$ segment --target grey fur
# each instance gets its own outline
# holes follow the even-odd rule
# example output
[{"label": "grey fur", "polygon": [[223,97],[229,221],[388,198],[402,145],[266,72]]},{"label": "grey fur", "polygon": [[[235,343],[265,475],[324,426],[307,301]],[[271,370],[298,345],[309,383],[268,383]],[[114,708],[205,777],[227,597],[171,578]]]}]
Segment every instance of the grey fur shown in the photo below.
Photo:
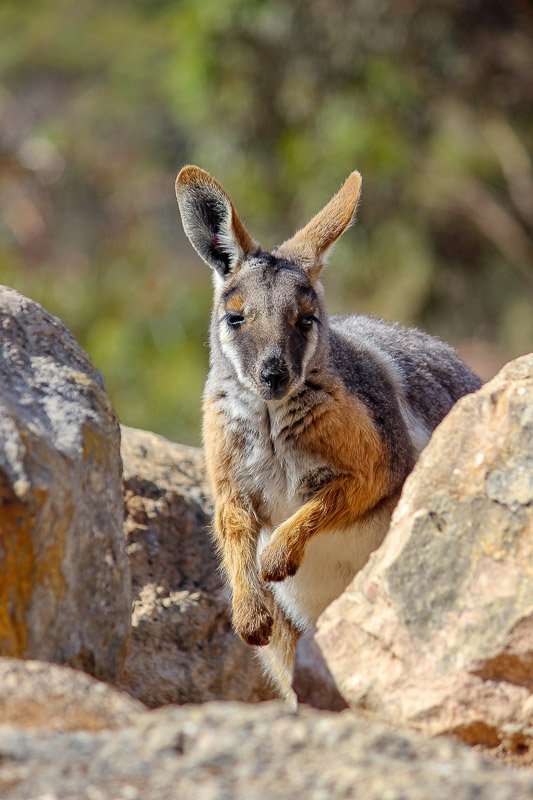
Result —
[{"label": "grey fur", "polygon": [[453,348],[441,340],[415,328],[406,328],[401,325],[366,316],[355,315],[343,317],[335,317],[331,319],[332,328],[346,341],[356,347],[364,347],[364,343],[371,343],[389,355],[403,376],[407,401],[415,413],[421,416],[428,427],[433,430],[460,397],[481,388],[481,381],[461,360]]}]

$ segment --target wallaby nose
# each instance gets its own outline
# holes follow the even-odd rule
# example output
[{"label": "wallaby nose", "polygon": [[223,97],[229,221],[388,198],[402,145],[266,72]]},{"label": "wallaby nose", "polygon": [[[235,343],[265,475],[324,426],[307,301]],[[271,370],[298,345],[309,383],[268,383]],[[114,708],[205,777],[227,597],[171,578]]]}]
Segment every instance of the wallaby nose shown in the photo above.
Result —
[{"label": "wallaby nose", "polygon": [[261,370],[260,377],[262,382],[269,387],[272,392],[277,393],[287,385],[289,377],[289,373],[286,363],[278,359],[270,359],[265,362]]}]

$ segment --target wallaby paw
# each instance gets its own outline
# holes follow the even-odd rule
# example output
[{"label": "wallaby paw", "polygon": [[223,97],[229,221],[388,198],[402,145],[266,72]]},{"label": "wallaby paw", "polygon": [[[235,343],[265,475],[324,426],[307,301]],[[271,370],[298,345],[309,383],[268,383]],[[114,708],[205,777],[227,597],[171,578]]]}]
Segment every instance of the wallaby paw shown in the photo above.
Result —
[{"label": "wallaby paw", "polygon": [[269,610],[259,601],[252,601],[244,605],[234,606],[233,615],[233,626],[236,633],[248,644],[254,646],[264,646],[269,643],[272,631],[273,623],[273,618]]},{"label": "wallaby paw", "polygon": [[301,562],[301,556],[297,553],[288,549],[280,543],[274,541],[265,547],[260,558],[260,573],[261,577],[264,582],[280,582],[296,574]]}]

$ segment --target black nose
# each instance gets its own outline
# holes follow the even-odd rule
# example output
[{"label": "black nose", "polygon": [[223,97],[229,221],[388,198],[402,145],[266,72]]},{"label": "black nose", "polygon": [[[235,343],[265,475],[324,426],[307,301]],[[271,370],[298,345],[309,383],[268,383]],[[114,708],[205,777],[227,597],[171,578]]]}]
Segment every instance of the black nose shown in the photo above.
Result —
[{"label": "black nose", "polygon": [[285,363],[277,359],[265,362],[260,374],[261,381],[269,387],[272,392],[277,392],[281,389],[288,383],[289,375],[288,369]]}]

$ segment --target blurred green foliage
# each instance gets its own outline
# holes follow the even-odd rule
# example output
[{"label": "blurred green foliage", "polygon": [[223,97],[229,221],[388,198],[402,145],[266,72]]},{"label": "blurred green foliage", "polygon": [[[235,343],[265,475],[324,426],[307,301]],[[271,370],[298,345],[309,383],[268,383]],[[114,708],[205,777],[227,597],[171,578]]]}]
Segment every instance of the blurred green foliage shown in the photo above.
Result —
[{"label": "blurred green foliage", "polygon": [[206,345],[211,286],[208,271],[191,252],[178,225],[172,182],[181,164],[193,160],[213,172],[226,185],[253,234],[266,248],[280,242],[319,208],[353,167],[364,173],[364,194],[357,226],[339,244],[325,279],[332,311],[360,310],[422,326],[454,342],[486,377],[505,359],[530,349],[533,338],[532,284],[533,278],[533,11],[524,0],[455,2],[448,0],[299,0],[107,0],[1,0],[0,13],[0,280],[35,298],[66,321],[102,371],[121,420],[188,442],[198,442],[201,393],[208,357]]}]

